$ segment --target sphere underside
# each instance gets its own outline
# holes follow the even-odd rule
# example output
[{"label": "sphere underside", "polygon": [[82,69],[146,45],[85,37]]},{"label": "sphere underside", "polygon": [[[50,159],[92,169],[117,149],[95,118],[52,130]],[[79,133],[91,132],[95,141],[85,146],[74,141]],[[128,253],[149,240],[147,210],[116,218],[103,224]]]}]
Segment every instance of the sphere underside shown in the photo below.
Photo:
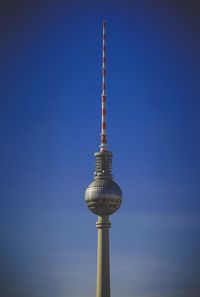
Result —
[{"label": "sphere underside", "polygon": [[96,179],[90,184],[86,190],[85,195],[85,199],[88,207],[91,211],[97,215],[103,216],[104,215],[110,215],[117,211],[119,208],[121,204],[122,198],[122,193],[120,188],[115,182],[110,179]]}]

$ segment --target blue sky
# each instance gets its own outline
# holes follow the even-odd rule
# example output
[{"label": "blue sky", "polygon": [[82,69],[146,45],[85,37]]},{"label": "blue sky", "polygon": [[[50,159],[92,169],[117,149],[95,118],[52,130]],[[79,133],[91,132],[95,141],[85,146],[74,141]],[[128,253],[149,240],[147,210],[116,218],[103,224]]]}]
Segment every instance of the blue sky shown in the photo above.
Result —
[{"label": "blue sky", "polygon": [[[86,212],[53,210],[29,210],[10,213],[6,217],[2,215],[0,220],[1,224],[1,267],[0,271],[1,279],[1,296],[47,296],[51,297],[56,296],[95,296],[96,252],[96,238],[95,217]],[[147,296],[154,297],[199,296],[199,247],[200,243],[199,236],[200,225],[199,218],[194,217],[171,215],[156,215],[128,213],[122,212],[112,217],[111,240],[111,288],[113,296]]]},{"label": "blue sky", "polygon": [[33,296],[72,296],[95,295],[96,243],[95,216],[87,211],[84,200],[84,190],[93,177],[94,165],[93,153],[98,150],[100,135],[101,56],[102,20],[107,20],[107,100],[108,142],[110,150],[114,153],[113,164],[114,177],[123,190],[123,204],[118,214],[112,216],[111,243],[111,255],[112,289],[113,295],[145,297],[200,296],[198,276],[200,272],[198,268],[200,198],[199,182],[200,170],[200,140],[199,136],[200,124],[200,59],[199,55],[200,7],[198,1],[76,1],[37,1],[33,4],[22,1],[17,4],[13,1],[3,1],[1,11],[1,72],[0,76],[1,94],[1,149],[0,195],[1,203],[1,257],[4,264],[2,270],[5,280],[0,287],[2,297]]}]

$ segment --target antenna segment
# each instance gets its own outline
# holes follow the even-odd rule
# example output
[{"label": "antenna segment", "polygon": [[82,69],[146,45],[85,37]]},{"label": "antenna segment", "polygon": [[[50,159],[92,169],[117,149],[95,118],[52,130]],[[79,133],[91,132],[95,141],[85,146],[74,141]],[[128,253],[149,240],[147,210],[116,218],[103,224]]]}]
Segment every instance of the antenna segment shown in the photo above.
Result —
[{"label": "antenna segment", "polygon": [[107,143],[106,124],[106,23],[107,22],[103,21],[103,32],[102,51],[102,96],[101,94],[102,102],[102,113],[101,132],[101,137],[100,152],[108,151],[107,150]]}]

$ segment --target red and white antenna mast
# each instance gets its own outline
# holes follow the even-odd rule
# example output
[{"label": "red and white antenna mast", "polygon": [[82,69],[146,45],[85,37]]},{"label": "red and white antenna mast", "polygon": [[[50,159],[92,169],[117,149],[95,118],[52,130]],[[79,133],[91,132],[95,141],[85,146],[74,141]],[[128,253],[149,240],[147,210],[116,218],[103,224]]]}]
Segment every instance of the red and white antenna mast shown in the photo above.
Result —
[{"label": "red and white antenna mast", "polygon": [[107,22],[103,21],[103,33],[102,52],[102,96],[101,94],[102,102],[102,113],[101,132],[101,137],[100,152],[104,152],[108,150],[107,147],[107,143],[106,124],[106,23]]}]

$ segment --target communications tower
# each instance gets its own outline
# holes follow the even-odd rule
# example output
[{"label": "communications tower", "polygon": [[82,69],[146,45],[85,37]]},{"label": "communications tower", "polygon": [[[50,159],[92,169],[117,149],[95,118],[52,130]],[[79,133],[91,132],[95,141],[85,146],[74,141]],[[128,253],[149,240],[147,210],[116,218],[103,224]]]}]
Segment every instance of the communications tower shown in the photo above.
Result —
[{"label": "communications tower", "polygon": [[106,22],[103,20],[103,35],[102,58],[102,93],[101,97],[102,105],[101,113],[102,118],[101,129],[101,142],[99,151],[94,154],[96,159],[96,166],[94,174],[94,179],[87,188],[85,194],[85,200],[89,209],[95,214],[98,215],[98,222],[97,220],[96,225],[98,232],[97,262],[97,274],[96,297],[110,297],[110,267],[109,244],[109,228],[112,226],[109,220],[109,216],[118,210],[121,204],[122,198],[122,193],[120,187],[113,181],[112,170],[112,152],[108,150],[107,142],[106,123],[106,52]]}]

